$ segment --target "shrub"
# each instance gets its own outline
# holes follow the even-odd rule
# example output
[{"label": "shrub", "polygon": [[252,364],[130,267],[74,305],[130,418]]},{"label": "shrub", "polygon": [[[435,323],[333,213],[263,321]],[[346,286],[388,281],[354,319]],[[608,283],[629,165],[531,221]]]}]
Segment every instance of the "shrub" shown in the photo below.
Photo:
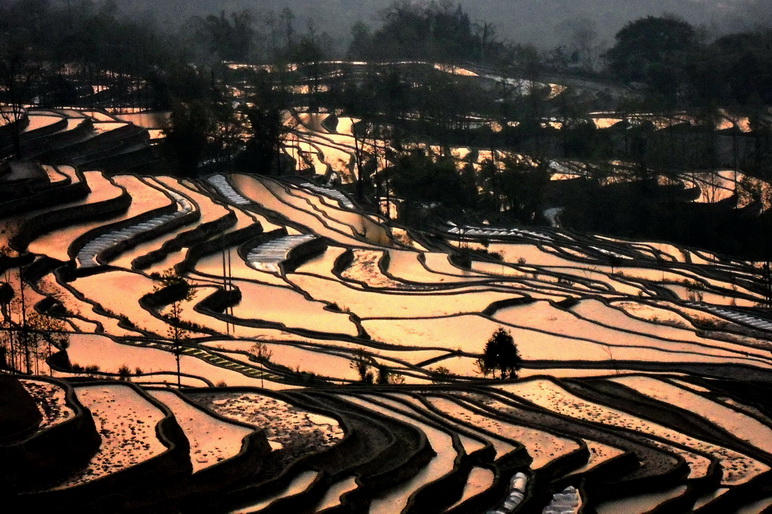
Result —
[{"label": "shrub", "polygon": [[376,383],[380,384],[404,384],[404,378],[402,375],[396,374],[389,368],[383,365],[379,365],[376,367],[378,372]]},{"label": "shrub", "polygon": [[362,382],[372,384],[376,380],[370,368],[373,363],[373,360],[362,347],[353,352],[352,362],[348,365],[357,372]]},{"label": "shrub", "polygon": [[436,383],[441,383],[446,381],[450,375],[450,371],[447,367],[443,366],[438,366],[429,370],[436,375],[431,380]]},{"label": "shrub", "polygon": [[123,365],[119,368],[118,373],[119,377],[121,381],[128,381],[131,374],[131,372],[130,368],[126,365]]},{"label": "shrub", "polygon": [[262,362],[270,362],[272,355],[272,351],[266,343],[258,341],[254,344],[250,350],[250,355],[252,359]]}]

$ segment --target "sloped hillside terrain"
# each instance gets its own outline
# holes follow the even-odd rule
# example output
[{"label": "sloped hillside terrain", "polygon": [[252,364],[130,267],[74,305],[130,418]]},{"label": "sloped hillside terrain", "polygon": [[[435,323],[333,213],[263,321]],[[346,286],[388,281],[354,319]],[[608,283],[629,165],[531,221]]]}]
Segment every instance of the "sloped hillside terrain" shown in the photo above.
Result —
[{"label": "sloped hillside terrain", "polygon": [[[40,375],[3,376],[0,416],[0,484],[12,511],[47,512],[506,512],[760,512],[772,507],[772,322],[768,273],[761,265],[675,244],[612,238],[553,227],[448,224],[412,231],[361,208],[351,196],[310,174],[303,178],[224,173],[191,180],[148,173],[154,162],[145,131],[98,120],[104,113],[72,111],[30,112],[24,138],[46,164],[10,163],[0,175],[4,285],[0,289],[6,332],[6,367]],[[491,335],[501,327],[513,336],[523,361],[517,380],[481,374],[480,358]],[[295,133],[299,152],[328,144],[316,155],[327,177],[327,155],[344,162],[352,156],[341,120],[335,133],[302,119]],[[567,173],[566,162],[551,166],[555,181]],[[697,176],[688,186],[706,192]],[[46,149],[30,142],[46,136]]]}]

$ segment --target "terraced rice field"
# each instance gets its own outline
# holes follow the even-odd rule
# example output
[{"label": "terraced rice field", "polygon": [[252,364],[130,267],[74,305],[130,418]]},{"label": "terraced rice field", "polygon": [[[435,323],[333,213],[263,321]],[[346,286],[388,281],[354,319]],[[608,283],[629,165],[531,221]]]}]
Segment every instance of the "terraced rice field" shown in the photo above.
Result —
[{"label": "terraced rice field", "polygon": [[[362,209],[344,191],[307,179],[222,174],[186,181],[137,173],[106,174],[80,166],[45,170],[44,190],[82,182],[89,188],[78,195],[49,195],[46,203],[5,218],[4,242],[11,248],[2,262],[8,283],[18,292],[20,272],[28,287],[25,301],[62,320],[70,342],[49,360],[33,355],[49,381],[25,380],[22,384],[41,411],[37,429],[1,443],[0,448],[30,471],[44,465],[35,455],[6,448],[37,448],[81,434],[95,444],[83,447],[77,465],[44,475],[25,474],[25,486],[12,490],[14,505],[98,511],[118,493],[128,510],[234,512],[626,512],[756,512],[768,507],[772,491],[772,357],[772,322],[758,265],[671,244],[624,240],[541,227],[444,226],[413,232]],[[351,120],[340,119],[334,133],[318,120],[303,118],[297,130],[299,151],[312,153],[345,178],[352,149]],[[524,360],[519,379],[502,382],[480,374],[477,362],[488,338],[499,326],[511,331]],[[37,115],[27,130],[79,122],[73,114],[54,113]],[[469,250],[477,248],[501,255],[500,260]],[[472,264],[459,265],[465,252]]]}]

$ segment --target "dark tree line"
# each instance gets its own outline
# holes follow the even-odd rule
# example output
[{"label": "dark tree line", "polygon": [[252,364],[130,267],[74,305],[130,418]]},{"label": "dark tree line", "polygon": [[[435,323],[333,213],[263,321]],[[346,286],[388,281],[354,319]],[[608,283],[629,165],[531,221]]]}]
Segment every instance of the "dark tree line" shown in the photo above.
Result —
[{"label": "dark tree line", "polygon": [[628,23],[616,34],[614,45],[605,55],[610,73],[623,81],[643,84],[651,97],[651,101],[666,107],[683,107],[706,106],[712,103],[753,104],[772,104],[772,31],[742,33],[726,35],[708,43],[704,42],[698,30],[686,22],[672,17],[648,17]]},{"label": "dark tree line", "polygon": [[[35,62],[41,69],[41,74],[30,94],[46,105],[70,105],[85,93],[82,89],[84,83],[109,85],[109,92],[101,95],[126,104],[139,101],[136,80],[147,75],[153,70],[166,67],[177,58],[175,47],[170,38],[151,24],[127,20],[119,17],[115,3],[75,0],[65,3],[46,0],[19,0],[9,4],[0,5],[0,35],[6,56],[10,46],[27,50],[26,60]],[[91,91],[92,101],[98,101],[99,92]]]},{"label": "dark tree line", "polygon": [[450,1],[431,2],[427,4],[418,4],[403,1],[394,3],[381,14],[383,25],[374,31],[359,21],[352,29],[352,41],[348,53],[349,58],[367,60],[421,59],[448,62],[471,61],[478,62],[488,59],[494,59],[503,53],[504,45],[497,40],[494,26],[489,23],[473,23],[461,6]]},{"label": "dark tree line", "polygon": [[414,148],[403,151],[394,157],[393,163],[375,176],[381,190],[388,189],[403,201],[401,212],[404,221],[415,224],[452,219],[465,223],[469,217],[479,216],[503,222],[533,223],[539,220],[544,208],[550,179],[549,172],[543,164],[526,163],[510,157],[497,161],[485,159],[478,165],[473,164],[477,156],[474,152],[461,162],[449,156],[433,156],[427,148]]}]

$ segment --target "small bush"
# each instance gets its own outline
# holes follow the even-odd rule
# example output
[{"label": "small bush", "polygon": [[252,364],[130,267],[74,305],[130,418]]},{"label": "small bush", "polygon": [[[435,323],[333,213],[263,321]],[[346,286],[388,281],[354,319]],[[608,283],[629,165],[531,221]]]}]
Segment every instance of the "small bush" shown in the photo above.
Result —
[{"label": "small bush", "polygon": [[432,379],[432,382],[439,383],[446,382],[451,373],[447,367],[443,366],[438,366],[429,370],[435,375]]},{"label": "small bush", "polygon": [[131,372],[130,368],[126,365],[123,365],[119,368],[118,373],[119,377],[121,381],[128,381],[130,376],[131,376]]},{"label": "small bush", "polygon": [[272,356],[272,352],[266,343],[262,342],[256,342],[250,350],[250,355],[252,359],[262,362],[270,362]]},{"label": "small bush", "polygon": [[367,353],[362,347],[353,352],[353,356],[349,366],[357,372],[362,382],[371,384],[375,382],[375,377],[370,368],[374,362],[372,358]]}]

